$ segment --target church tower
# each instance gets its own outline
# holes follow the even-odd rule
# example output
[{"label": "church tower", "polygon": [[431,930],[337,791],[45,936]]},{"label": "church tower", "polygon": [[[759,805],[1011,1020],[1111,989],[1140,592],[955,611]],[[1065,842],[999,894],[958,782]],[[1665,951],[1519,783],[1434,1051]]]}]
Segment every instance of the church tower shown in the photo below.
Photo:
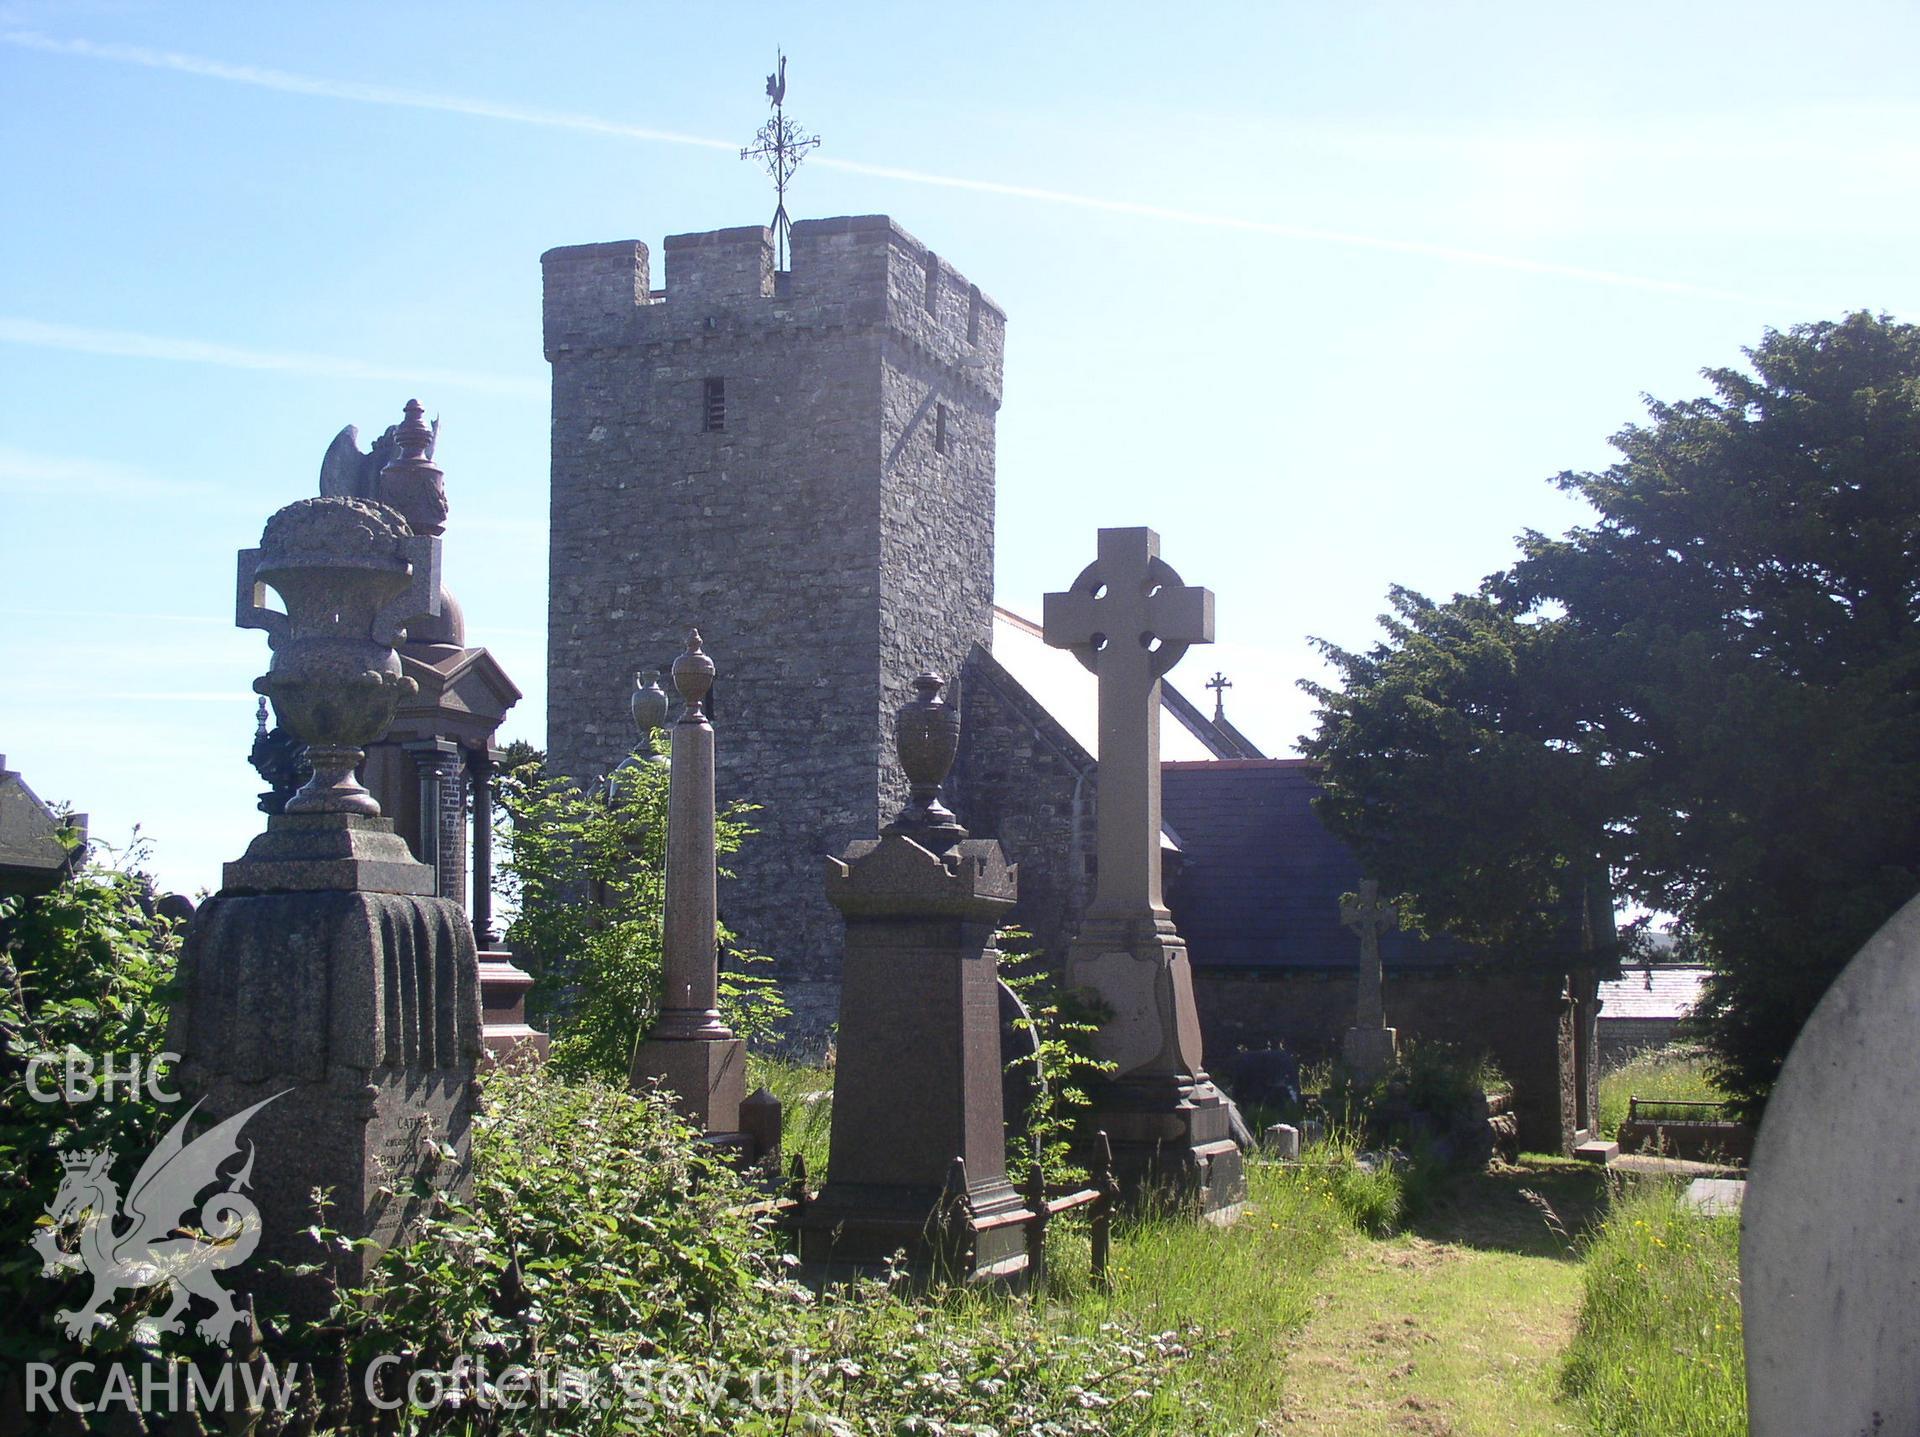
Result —
[{"label": "church tower", "polygon": [[952,267],[885,215],[801,221],[791,227],[791,270],[776,270],[773,231],[755,226],[666,238],[664,289],[651,288],[649,248],[637,241],[557,248],[544,255],[544,347],[553,370],[548,725],[550,767],[586,783],[611,770],[636,741],[627,707],[634,673],[667,666],[695,626],[716,663],[717,798],[756,804],[752,837],[720,889],[721,916],[746,946],[773,957],[801,1032],[822,1032],[836,1014],[841,926],[823,891],[822,858],[875,833],[907,797],[892,760],[892,717],[927,667],[957,683],[970,649],[991,642],[995,419],[1002,387],[1003,312]]}]

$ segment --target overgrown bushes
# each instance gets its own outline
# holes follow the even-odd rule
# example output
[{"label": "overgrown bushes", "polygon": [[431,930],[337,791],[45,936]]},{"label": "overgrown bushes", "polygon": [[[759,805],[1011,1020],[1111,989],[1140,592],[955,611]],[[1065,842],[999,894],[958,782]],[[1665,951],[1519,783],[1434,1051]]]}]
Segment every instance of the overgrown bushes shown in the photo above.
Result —
[{"label": "overgrown bushes", "polygon": [[[745,1215],[752,1194],[732,1168],[710,1156],[662,1100],[538,1070],[488,1078],[489,1114],[475,1126],[475,1197],[428,1220],[407,1246],[386,1254],[366,1289],[342,1295],[335,1321],[347,1335],[357,1391],[382,1355],[405,1354],[375,1389],[383,1402],[403,1399],[410,1371],[463,1374],[444,1386],[463,1400],[410,1408],[401,1432],[465,1432],[475,1410],[490,1410],[503,1431],[695,1433],[1042,1431],[1061,1434],[1146,1432],[1167,1416],[1166,1378],[1185,1350],[1181,1339],[1115,1324],[1090,1333],[1068,1334],[1019,1304],[961,1295],[945,1301],[912,1298],[875,1282],[817,1297],[796,1283],[766,1219]],[[513,1369],[567,1375],[583,1399],[535,1413],[506,1411],[500,1377]]]},{"label": "overgrown bushes", "polygon": [[[72,1351],[52,1320],[57,1309],[81,1307],[91,1283],[83,1273],[56,1280],[43,1276],[41,1259],[30,1245],[63,1176],[59,1152],[103,1148],[131,1162],[151,1148],[167,1115],[147,1085],[116,1081],[113,1093],[82,1101],[66,1096],[63,1069],[42,1067],[29,1091],[29,1066],[36,1056],[73,1054],[87,1065],[75,1075],[84,1084],[97,1059],[113,1054],[124,1078],[128,1058],[138,1057],[144,1077],[165,1045],[166,1005],[179,940],[173,925],[146,912],[147,882],[136,873],[91,865],[47,895],[0,899],[0,1297],[7,1314],[0,1326],[0,1389],[17,1379],[23,1365]],[[124,1319],[145,1308],[139,1293],[130,1293],[113,1309]]]}]

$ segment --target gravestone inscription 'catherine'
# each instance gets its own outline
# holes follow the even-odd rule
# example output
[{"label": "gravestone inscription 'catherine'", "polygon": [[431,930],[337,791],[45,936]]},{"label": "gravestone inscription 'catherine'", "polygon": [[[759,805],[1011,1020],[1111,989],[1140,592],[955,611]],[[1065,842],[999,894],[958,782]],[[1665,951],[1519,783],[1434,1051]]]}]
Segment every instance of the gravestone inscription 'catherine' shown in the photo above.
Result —
[{"label": "gravestone inscription 'catherine'", "polygon": [[1114,1077],[1101,1085],[1090,1121],[1110,1134],[1121,1180],[1132,1185],[1169,1178],[1198,1191],[1206,1212],[1232,1211],[1246,1195],[1241,1150],[1231,1135],[1231,1107],[1203,1069],[1201,1036],[1187,951],[1162,897],[1160,744],[1161,680],[1192,644],[1213,640],[1213,595],[1204,588],[1187,586],[1159,554],[1159,537],[1148,528],[1107,528],[1098,532],[1098,556],[1065,591],[1044,596],[1044,638],[1050,646],[1069,649],[1098,679],[1099,778],[1096,891],[1066,957],[1065,981],[1091,995],[1108,1013],[1097,1038],[1097,1052],[1115,1065]]},{"label": "gravestone inscription 'catherine'", "polygon": [[898,710],[895,748],[910,785],[910,801],[877,840],[859,840],[827,865],[827,894],[846,919],[846,939],[827,1185],[800,1216],[801,1258],[816,1278],[880,1269],[899,1250],[917,1276],[1022,1283],[1027,1269],[1021,1226],[1028,1213],[1006,1176],[999,985],[994,934],[1017,900],[1017,876],[997,841],[971,838],[938,796],[955,756],[959,734],[958,712],[939,698],[943,679],[927,673],[916,679],[918,697]]},{"label": "gravestone inscription 'catherine'", "polygon": [[[438,540],[413,533],[400,513],[381,504],[325,497],[289,505],[269,519],[259,547],[239,556],[238,623],[266,630],[274,659],[255,687],[271,701],[281,726],[305,745],[311,776],[238,861],[225,865],[223,889],[195,913],[184,948],[167,1046],[182,1056],[178,1083],[216,1122],[271,1097],[245,1130],[256,1154],[250,1177],[262,1220],[259,1251],[238,1287],[279,1293],[297,1315],[311,1315],[328,1301],[325,1275],[294,1276],[275,1263],[327,1263],[345,1280],[358,1279],[413,1212],[412,1177],[455,1192],[464,1188],[482,1030],[473,931],[458,900],[436,896],[435,870],[417,861],[354,775],[367,747],[385,732],[410,684],[395,649],[410,619],[433,611],[439,590]],[[331,1225],[352,1237],[373,1237],[376,1250],[323,1251],[304,1234],[315,1221],[311,1191],[332,1191]],[[284,613],[265,604],[269,587],[285,601]]]}]

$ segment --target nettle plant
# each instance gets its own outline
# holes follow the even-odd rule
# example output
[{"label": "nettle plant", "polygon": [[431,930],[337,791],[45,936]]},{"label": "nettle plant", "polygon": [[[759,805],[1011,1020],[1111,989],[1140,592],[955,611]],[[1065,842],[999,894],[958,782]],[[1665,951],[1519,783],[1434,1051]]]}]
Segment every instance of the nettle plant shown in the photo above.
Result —
[{"label": "nettle plant", "polygon": [[[546,773],[538,753],[517,745],[500,780],[500,892],[515,911],[506,936],[519,962],[534,974],[533,1011],[553,1028],[552,1062],[560,1073],[625,1082],[636,1042],[658,1013],[662,980],[662,917],[665,889],[668,770],[664,764],[631,764],[617,769],[609,782],[589,790]],[[726,956],[720,976],[720,1009],[735,1033],[756,1045],[770,1039],[789,1011],[772,976],[749,970],[770,960],[737,947],[723,927],[720,937]],[[724,861],[752,830],[744,820],[751,807],[735,803],[716,815],[716,848]]]}]

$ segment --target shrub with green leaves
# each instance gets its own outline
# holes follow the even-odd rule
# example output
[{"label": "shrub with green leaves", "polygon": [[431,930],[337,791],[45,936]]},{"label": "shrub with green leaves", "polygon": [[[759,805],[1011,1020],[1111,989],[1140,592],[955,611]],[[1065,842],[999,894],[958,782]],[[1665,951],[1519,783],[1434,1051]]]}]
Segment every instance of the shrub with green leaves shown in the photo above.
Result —
[{"label": "shrub with green leaves", "polygon": [[[330,1326],[345,1334],[356,1392],[379,1357],[404,1357],[377,1370],[381,1401],[403,1401],[411,1373],[461,1374],[395,1418],[395,1432],[544,1431],[559,1433],[949,1433],[984,1430],[1091,1434],[1166,1431],[1168,1376],[1185,1351],[1184,1338],[1115,1325],[1087,1335],[1061,1332],[1021,1304],[970,1294],[920,1299],[872,1280],[817,1297],[791,1279],[791,1262],[765,1220],[745,1211],[754,1194],[658,1098],[538,1070],[489,1076],[487,1116],[475,1126],[473,1200],[433,1215],[405,1246],[387,1252],[364,1290],[342,1294]],[[596,1401],[511,1411],[502,1381],[515,1368],[578,1373]]]},{"label": "shrub with green leaves", "polygon": [[[147,1073],[164,1048],[168,993],[179,943],[173,924],[146,913],[147,881],[136,872],[91,865],[47,894],[0,898],[0,1293],[9,1317],[0,1327],[0,1386],[25,1362],[71,1358],[74,1348],[52,1319],[56,1310],[82,1306],[91,1284],[84,1272],[56,1280],[43,1275],[41,1259],[30,1246],[63,1177],[59,1152],[104,1148],[115,1154],[115,1171],[128,1178],[176,1112],[156,1102],[149,1087],[116,1082],[111,1096],[43,1101],[29,1090],[29,1065],[36,1056],[76,1054],[92,1065],[111,1058],[121,1075],[135,1059]],[[132,1320],[152,1305],[153,1291],[126,1290],[108,1310],[115,1327],[95,1340],[103,1351],[121,1347]],[[60,1068],[40,1070],[33,1085],[43,1094],[64,1089]]]},{"label": "shrub with green leaves", "polygon": [[[553,1031],[552,1061],[562,1073],[625,1082],[637,1040],[651,1023],[660,1005],[668,784],[666,766],[640,763],[618,769],[609,785],[588,790],[545,773],[537,754],[521,748],[500,779],[501,892],[515,910],[506,935],[515,956],[536,978],[530,1007]],[[788,1011],[771,976],[741,969],[767,960],[735,948],[722,930],[729,957],[720,974],[720,1007],[735,1033],[751,1042],[769,1040]],[[721,857],[735,852],[750,830],[742,819],[750,809],[736,803],[716,818],[716,845]]]},{"label": "shrub with green leaves", "polygon": [[1085,1181],[1089,1170],[1075,1155],[1076,1140],[1084,1136],[1079,1130],[1090,1103],[1089,1088],[1114,1070],[1114,1065],[1095,1056],[1092,1045],[1100,1027],[1099,1017],[1082,995],[1065,989],[1044,965],[1038,952],[1025,946],[1030,936],[1020,929],[1003,929],[995,941],[1008,953],[1001,976],[1020,997],[1028,1015],[1018,1024],[1029,1032],[1037,1051],[1038,1075],[1022,1132],[1009,1113],[1007,1171],[1012,1182],[1024,1185],[1036,1160],[1051,1186]]}]

